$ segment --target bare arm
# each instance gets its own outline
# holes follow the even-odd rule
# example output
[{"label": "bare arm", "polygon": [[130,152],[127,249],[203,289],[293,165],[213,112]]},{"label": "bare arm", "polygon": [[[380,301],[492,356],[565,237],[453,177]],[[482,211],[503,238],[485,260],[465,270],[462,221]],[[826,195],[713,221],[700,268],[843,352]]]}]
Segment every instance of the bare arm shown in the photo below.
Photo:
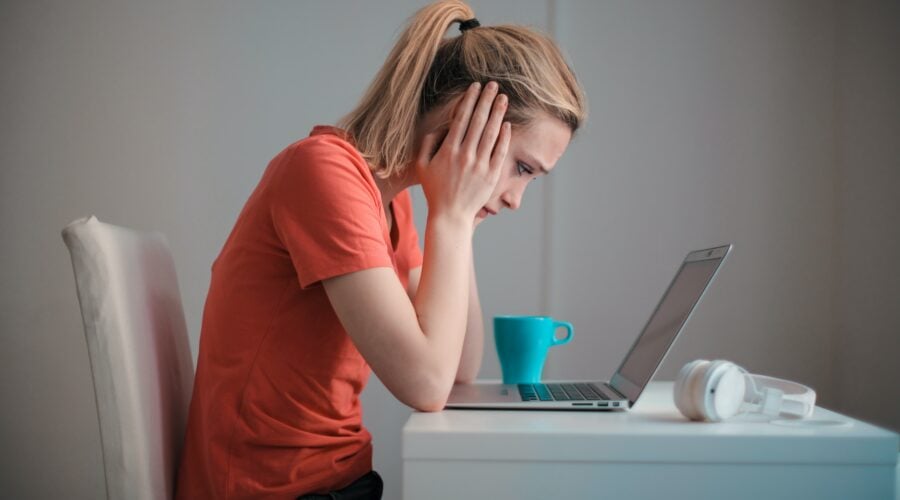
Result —
[{"label": "bare arm", "polygon": [[[455,379],[455,383],[470,383],[474,381],[480,369],[483,356],[484,344],[484,326],[482,310],[480,304],[473,258],[470,268],[469,295],[467,315],[466,331],[459,365]],[[410,270],[408,292],[410,298],[415,297],[421,272],[421,267]]]},{"label": "bare arm", "polygon": [[441,146],[433,158],[429,158],[440,135],[436,132],[426,135],[416,162],[417,173],[428,203],[429,214],[425,232],[424,260],[417,290],[412,300],[391,268],[373,268],[323,280],[326,293],[339,319],[360,352],[388,389],[402,402],[419,410],[436,411],[443,408],[457,374],[468,320],[472,236],[475,216],[490,196],[499,178],[500,168],[508,148],[510,133],[509,125],[501,126],[506,106],[506,98],[496,99],[496,89],[480,90],[474,87],[464,97]]},{"label": "bare arm", "polygon": [[474,381],[480,369],[484,350],[484,326],[483,315],[479,299],[474,264],[474,260],[470,264],[469,283],[470,281],[466,334],[459,366],[456,376],[456,383],[470,383]]},{"label": "bare arm", "polygon": [[420,283],[415,299],[411,301],[393,270],[388,268],[373,268],[336,277],[324,281],[325,290],[334,309],[357,348],[385,385],[402,402],[421,411],[437,411],[443,408],[455,376],[462,350],[466,317],[468,290],[467,268],[471,253],[471,225],[431,219],[426,230],[427,248]]}]

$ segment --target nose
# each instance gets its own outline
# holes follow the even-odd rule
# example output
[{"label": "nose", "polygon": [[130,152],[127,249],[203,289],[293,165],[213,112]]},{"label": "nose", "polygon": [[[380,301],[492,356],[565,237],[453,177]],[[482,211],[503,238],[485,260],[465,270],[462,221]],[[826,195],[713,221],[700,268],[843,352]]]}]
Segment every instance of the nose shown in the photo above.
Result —
[{"label": "nose", "polygon": [[524,184],[520,187],[509,188],[501,197],[502,203],[509,209],[515,211],[520,207],[522,198],[525,190],[526,185]]}]

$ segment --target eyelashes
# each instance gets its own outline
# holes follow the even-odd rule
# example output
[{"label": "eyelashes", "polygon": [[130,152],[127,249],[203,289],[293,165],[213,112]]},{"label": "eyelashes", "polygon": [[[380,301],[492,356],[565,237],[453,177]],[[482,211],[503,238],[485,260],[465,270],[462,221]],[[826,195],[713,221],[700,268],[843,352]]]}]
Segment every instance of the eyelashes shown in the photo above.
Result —
[{"label": "eyelashes", "polygon": [[527,165],[521,162],[516,162],[516,171],[519,176],[525,175],[529,175],[533,174],[533,169]]}]

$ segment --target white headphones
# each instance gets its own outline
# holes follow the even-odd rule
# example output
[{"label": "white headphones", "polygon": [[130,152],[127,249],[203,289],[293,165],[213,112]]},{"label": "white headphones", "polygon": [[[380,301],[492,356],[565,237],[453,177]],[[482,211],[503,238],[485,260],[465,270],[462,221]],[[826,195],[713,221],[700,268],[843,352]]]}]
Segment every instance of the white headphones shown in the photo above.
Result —
[{"label": "white headphones", "polygon": [[680,412],[689,419],[718,422],[740,413],[759,413],[774,417],[783,413],[801,418],[806,418],[812,415],[815,405],[816,394],[814,390],[801,384],[771,377],[751,374],[736,364],[723,360],[708,361],[700,359],[686,364],[680,371],[674,387],[674,401]]}]

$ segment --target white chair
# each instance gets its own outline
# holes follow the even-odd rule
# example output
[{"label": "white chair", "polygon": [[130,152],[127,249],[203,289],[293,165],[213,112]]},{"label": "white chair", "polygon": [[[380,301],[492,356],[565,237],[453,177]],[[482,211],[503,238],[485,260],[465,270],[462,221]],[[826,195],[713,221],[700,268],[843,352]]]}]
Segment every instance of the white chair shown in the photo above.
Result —
[{"label": "white chair", "polygon": [[175,477],[185,429],[194,372],[181,300],[174,265],[166,239],[162,234],[137,231],[104,223],[93,216],[75,221],[63,228],[62,235],[71,255],[92,371],[100,427],[107,499],[171,499],[174,495]]}]

